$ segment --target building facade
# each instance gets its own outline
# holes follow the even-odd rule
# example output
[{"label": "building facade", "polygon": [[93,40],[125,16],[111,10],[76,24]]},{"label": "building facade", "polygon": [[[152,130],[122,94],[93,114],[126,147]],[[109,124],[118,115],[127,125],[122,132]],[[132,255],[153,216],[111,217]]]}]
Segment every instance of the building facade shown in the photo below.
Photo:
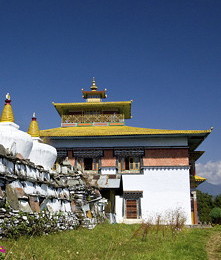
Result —
[{"label": "building facade", "polygon": [[195,174],[195,161],[204,153],[196,150],[201,143],[209,134],[212,130],[167,130],[131,127],[125,125],[125,120],[131,118],[131,109],[132,101],[108,102],[103,101],[106,97],[106,90],[99,91],[93,79],[90,91],[81,91],[86,102],[79,103],[52,103],[61,117],[61,127],[39,131],[42,137],[49,138],[52,145],[57,149],[59,161],[67,157],[71,164],[84,170],[84,172],[99,179],[104,184],[101,193],[109,201],[107,212],[116,222],[133,223],[153,219],[160,215],[165,218],[170,213],[179,210],[185,216],[187,224],[198,224],[197,207],[195,189],[197,185],[205,180]]}]

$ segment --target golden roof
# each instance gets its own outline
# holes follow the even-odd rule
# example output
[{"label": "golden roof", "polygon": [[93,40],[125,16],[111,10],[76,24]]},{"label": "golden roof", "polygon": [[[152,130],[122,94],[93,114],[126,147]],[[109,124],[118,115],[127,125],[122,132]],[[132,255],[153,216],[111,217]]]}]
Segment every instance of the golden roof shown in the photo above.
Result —
[{"label": "golden roof", "polygon": [[8,93],[6,96],[5,105],[2,111],[0,122],[14,122],[14,116],[13,109],[12,109],[10,96]]},{"label": "golden roof", "polygon": [[142,128],[126,126],[91,126],[87,127],[62,127],[44,130],[40,130],[40,136],[59,137],[71,136],[76,137],[85,136],[121,136],[142,135],[196,135],[201,135],[205,136],[211,132],[211,130],[168,130],[156,129]]},{"label": "golden roof", "polygon": [[203,182],[206,181],[206,178],[204,178],[200,176],[195,175],[194,177],[195,181],[199,182]]},{"label": "golden roof", "polygon": [[35,114],[34,112],[32,119],[32,121],[31,121],[29,126],[28,133],[29,134],[33,137],[40,137],[40,132],[37,120],[36,119]]},{"label": "golden roof", "polygon": [[131,117],[131,105],[132,101],[121,101],[119,102],[91,102],[71,103],[53,103],[53,104],[55,107],[60,116],[66,113],[70,110],[78,111],[81,110],[89,110],[94,109],[92,110],[100,109],[98,110],[112,109],[119,109],[119,112],[123,114],[125,119],[130,119]]},{"label": "golden roof", "polygon": [[191,185],[191,187],[194,188],[198,187],[198,185],[199,185],[205,181],[206,181],[206,178],[204,178],[196,175],[194,176],[190,176],[191,183],[190,181]]}]

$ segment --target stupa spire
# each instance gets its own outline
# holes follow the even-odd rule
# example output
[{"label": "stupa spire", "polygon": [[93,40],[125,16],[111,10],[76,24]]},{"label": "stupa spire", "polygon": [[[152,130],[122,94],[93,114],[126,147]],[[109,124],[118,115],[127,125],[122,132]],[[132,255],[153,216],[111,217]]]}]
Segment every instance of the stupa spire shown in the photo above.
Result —
[{"label": "stupa spire", "polygon": [[14,122],[14,115],[13,110],[11,104],[11,99],[9,93],[7,93],[6,96],[5,105],[2,111],[0,122]]},{"label": "stupa spire", "polygon": [[29,134],[33,137],[40,137],[40,132],[37,120],[36,115],[37,114],[33,113],[32,120],[30,123],[28,131],[28,135]]}]

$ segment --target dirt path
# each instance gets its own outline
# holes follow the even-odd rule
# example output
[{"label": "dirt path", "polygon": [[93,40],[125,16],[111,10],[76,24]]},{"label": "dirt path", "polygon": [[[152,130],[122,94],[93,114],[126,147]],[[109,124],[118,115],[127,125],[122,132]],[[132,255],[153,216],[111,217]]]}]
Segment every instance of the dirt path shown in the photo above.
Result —
[{"label": "dirt path", "polygon": [[207,248],[208,260],[221,260],[221,232],[215,232],[210,238],[207,244]]}]

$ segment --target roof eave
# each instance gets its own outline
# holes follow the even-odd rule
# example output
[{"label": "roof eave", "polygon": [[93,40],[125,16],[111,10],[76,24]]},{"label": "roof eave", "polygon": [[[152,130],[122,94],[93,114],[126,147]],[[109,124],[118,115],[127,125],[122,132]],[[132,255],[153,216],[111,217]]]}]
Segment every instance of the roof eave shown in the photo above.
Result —
[{"label": "roof eave", "polygon": [[[62,116],[63,110],[63,108],[67,108],[72,106],[75,108],[78,106],[83,106],[87,107],[96,106],[110,106],[115,107],[113,106],[122,107],[125,112],[125,119],[130,119],[131,117],[131,105],[132,101],[117,101],[115,102],[90,102],[72,103],[52,103],[60,116]],[[123,108],[126,106],[128,106],[128,108]]]}]

